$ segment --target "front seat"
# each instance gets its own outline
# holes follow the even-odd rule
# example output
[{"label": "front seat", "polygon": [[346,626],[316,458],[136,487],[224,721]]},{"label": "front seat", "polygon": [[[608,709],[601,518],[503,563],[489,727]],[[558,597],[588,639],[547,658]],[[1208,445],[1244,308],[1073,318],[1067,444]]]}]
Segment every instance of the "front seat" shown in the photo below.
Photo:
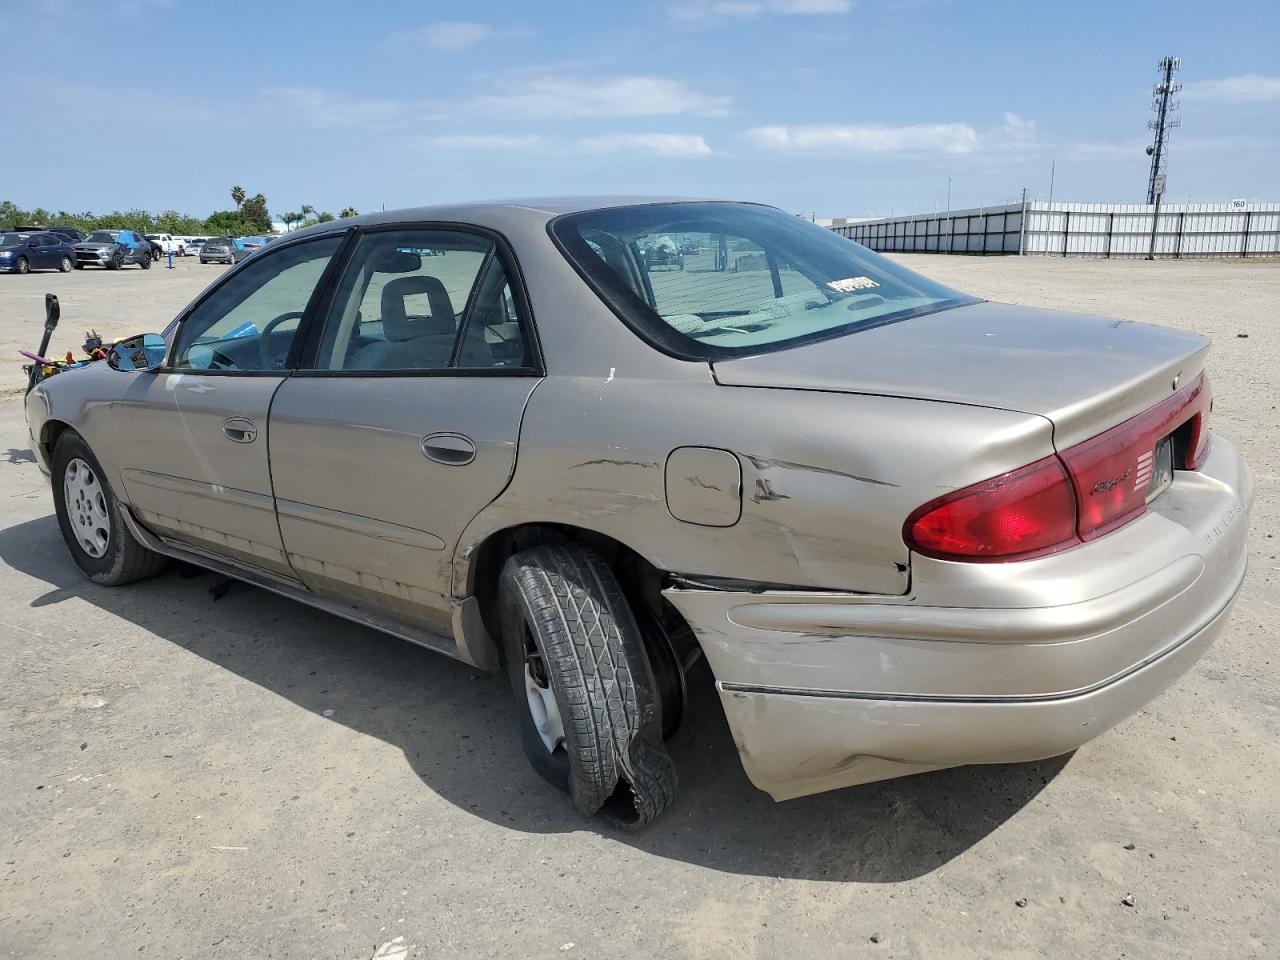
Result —
[{"label": "front seat", "polygon": [[[438,369],[447,367],[451,358],[456,334],[456,318],[447,290],[439,279],[431,276],[415,275],[390,280],[383,288],[381,296],[381,320],[385,339],[364,346],[353,355],[348,368],[361,370]],[[410,315],[406,308],[406,297],[426,294],[430,311],[430,316]]]}]

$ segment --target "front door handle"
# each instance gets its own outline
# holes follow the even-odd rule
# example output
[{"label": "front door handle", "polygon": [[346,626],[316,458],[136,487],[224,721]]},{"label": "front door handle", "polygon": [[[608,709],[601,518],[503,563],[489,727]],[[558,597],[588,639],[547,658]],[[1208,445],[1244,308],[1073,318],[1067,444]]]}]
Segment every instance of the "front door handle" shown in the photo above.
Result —
[{"label": "front door handle", "polygon": [[438,433],[424,437],[422,444],[422,452],[429,460],[448,465],[466,465],[473,461],[476,455],[476,446],[470,438],[456,433]]},{"label": "front door handle", "polygon": [[242,443],[251,443],[256,439],[257,433],[256,423],[246,418],[240,417],[232,417],[223,421],[222,428],[225,436],[235,442]]}]

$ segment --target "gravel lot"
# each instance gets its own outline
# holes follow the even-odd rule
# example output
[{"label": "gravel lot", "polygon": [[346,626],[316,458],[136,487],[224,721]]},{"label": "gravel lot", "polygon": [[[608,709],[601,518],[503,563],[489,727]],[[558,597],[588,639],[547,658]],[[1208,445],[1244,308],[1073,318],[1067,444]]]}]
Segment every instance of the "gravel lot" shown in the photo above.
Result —
[{"label": "gravel lot", "polygon": [[[0,957],[622,957],[1273,958],[1280,955],[1280,686],[1275,677],[1280,570],[1280,420],[1277,377],[1280,263],[1112,262],[913,256],[902,262],[986,298],[1165,322],[1214,337],[1215,429],[1241,446],[1258,474],[1249,576],[1229,627],[1196,669],[1146,710],[1070,757],[1030,765],[956,769],[776,805],[746,782],[714,701],[706,699],[672,749],[683,776],[682,798],[664,819],[642,835],[625,835],[576,814],[531,772],[519,751],[506,682],[244,585],[214,601],[212,576],[164,577],[115,592],[84,582],[65,553],[24,427],[16,360],[0,405],[0,608]],[[0,356],[38,345],[44,291],[57,291],[63,304],[62,351],[91,325],[108,337],[159,329],[221,269],[187,260],[170,270],[0,276]]]}]

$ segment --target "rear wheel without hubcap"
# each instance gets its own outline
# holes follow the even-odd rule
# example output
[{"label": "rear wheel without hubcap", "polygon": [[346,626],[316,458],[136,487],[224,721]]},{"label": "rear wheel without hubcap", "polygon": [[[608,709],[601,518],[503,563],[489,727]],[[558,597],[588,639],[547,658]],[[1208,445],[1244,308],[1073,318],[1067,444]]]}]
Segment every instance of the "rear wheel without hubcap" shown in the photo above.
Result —
[{"label": "rear wheel without hubcap", "polygon": [[577,808],[587,814],[602,812],[617,824],[635,829],[657,817],[674,799],[677,783],[675,769],[663,745],[662,714],[641,633],[612,570],[599,554],[573,543],[553,543],[525,550],[508,559],[500,579],[499,596],[504,652],[509,678],[520,707],[522,745],[533,768],[553,785],[570,793]]}]

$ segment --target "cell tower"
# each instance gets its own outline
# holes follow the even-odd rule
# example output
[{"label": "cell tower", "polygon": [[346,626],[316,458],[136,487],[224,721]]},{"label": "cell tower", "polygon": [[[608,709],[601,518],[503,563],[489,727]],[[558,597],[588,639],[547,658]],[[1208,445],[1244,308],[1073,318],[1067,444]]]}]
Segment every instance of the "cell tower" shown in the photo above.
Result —
[{"label": "cell tower", "polygon": [[1173,97],[1182,89],[1181,84],[1175,83],[1174,75],[1180,68],[1180,58],[1166,57],[1159,60],[1158,67],[1161,79],[1153,88],[1152,112],[1156,115],[1146,123],[1155,133],[1154,143],[1146,148],[1146,154],[1151,157],[1147,204],[1155,204],[1164,191],[1170,131],[1180,126],[1182,121],[1171,116],[1180,108],[1180,102]]}]

